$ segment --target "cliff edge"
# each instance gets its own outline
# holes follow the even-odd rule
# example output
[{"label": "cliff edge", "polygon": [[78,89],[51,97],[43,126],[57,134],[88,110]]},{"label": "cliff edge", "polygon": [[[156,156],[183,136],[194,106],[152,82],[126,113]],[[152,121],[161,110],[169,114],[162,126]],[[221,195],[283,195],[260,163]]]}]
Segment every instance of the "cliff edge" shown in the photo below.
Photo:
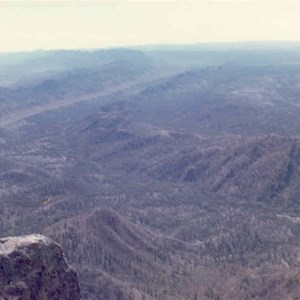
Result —
[{"label": "cliff edge", "polygon": [[44,300],[48,299],[55,300],[81,300],[80,289],[77,274],[73,269],[69,267],[65,260],[61,247],[49,238],[41,235],[29,235],[27,236],[0,238],[0,300]]}]

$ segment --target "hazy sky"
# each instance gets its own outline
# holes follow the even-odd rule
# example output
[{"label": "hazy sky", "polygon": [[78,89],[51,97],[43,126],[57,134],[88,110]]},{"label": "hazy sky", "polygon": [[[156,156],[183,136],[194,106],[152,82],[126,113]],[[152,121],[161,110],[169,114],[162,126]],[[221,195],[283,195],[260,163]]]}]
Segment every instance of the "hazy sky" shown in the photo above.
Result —
[{"label": "hazy sky", "polygon": [[111,46],[146,44],[186,43],[261,40],[300,40],[300,1],[282,1],[278,2],[268,1],[180,1],[176,2],[170,1],[67,1],[63,2],[59,1],[0,1],[0,51],[13,51],[37,49],[78,48],[95,48]]}]

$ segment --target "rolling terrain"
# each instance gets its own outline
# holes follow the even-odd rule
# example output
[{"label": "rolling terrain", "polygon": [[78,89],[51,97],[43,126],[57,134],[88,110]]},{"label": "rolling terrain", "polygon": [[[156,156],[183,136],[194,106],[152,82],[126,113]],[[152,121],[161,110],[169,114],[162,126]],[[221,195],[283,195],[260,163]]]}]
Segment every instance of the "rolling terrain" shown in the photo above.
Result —
[{"label": "rolling terrain", "polygon": [[269,45],[273,50],[263,45],[254,49],[249,44],[239,48],[224,45],[196,46],[191,48],[125,49],[86,51],[58,51],[6,54],[0,56],[0,210],[1,214],[0,231],[1,236],[35,233],[45,234],[61,244],[69,262],[78,271],[82,287],[83,299],[133,300],[226,299],[297,299],[300,287],[300,136],[300,60],[297,45],[283,48],[279,45]]}]

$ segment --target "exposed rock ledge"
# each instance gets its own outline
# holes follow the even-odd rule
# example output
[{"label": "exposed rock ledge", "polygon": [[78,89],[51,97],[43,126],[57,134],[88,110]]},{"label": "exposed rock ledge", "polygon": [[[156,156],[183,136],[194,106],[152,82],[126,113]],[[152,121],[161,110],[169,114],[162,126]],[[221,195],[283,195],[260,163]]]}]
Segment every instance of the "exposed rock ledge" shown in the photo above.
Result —
[{"label": "exposed rock ledge", "polygon": [[61,247],[50,239],[41,235],[28,235],[30,236],[11,237],[0,239],[0,300],[44,300],[48,299],[55,300],[77,300],[81,299],[80,293],[80,289],[76,272],[67,265]]}]

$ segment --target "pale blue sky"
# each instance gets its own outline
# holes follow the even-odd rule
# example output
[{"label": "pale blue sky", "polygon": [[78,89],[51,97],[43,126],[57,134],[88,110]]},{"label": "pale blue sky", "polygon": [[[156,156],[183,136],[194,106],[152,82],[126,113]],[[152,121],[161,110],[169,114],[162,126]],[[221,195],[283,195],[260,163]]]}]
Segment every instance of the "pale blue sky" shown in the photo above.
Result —
[{"label": "pale blue sky", "polygon": [[0,52],[39,49],[47,49],[98,48],[112,46],[151,44],[215,42],[266,40],[300,40],[300,1],[236,1],[232,2],[224,1],[181,1],[177,2],[169,1],[72,1],[44,1],[0,1]]}]

